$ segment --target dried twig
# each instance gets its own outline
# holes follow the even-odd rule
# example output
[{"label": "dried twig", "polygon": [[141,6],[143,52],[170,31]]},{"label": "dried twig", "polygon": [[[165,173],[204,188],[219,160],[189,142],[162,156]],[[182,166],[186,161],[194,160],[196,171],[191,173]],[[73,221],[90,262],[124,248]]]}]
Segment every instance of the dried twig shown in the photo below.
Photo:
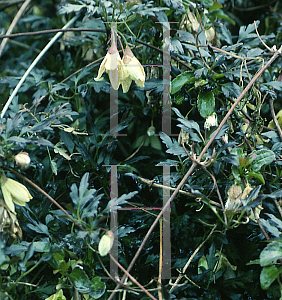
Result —
[{"label": "dried twig", "polygon": [[125,274],[125,276],[128,276],[132,282],[133,282],[142,289],[143,292],[152,299],[154,300],[158,300],[146,290],[132,275],[130,275],[128,271],[123,268],[121,264],[119,264],[119,263],[111,254],[110,252],[109,254],[110,258],[112,259]]},{"label": "dried twig", "polygon": [[170,294],[172,292],[175,287],[176,287],[178,283],[182,278],[184,276],[183,274],[185,273],[191,262],[195,256],[207,241],[211,236],[216,228],[216,225],[214,225],[214,226],[207,237],[206,238],[195,250],[185,265],[181,273],[178,277],[176,281],[174,283],[170,290]]},{"label": "dried twig", "polygon": [[279,136],[281,141],[282,141],[282,131],[278,121],[275,114],[273,103],[273,99],[271,98],[270,97],[269,106],[270,104],[270,109],[273,121],[275,125]]}]

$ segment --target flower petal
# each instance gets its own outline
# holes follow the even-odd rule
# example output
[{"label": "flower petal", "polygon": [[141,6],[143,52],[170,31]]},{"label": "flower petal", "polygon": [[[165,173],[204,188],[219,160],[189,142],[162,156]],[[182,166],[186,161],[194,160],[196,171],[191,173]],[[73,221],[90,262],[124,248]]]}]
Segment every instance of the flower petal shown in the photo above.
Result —
[{"label": "flower petal", "polygon": [[144,87],[144,81],[142,80],[135,80],[135,83],[140,87]]},{"label": "flower petal", "polygon": [[27,189],[24,185],[12,179],[8,178],[4,186],[6,186],[8,191],[9,191],[15,203],[17,202],[14,200],[18,200],[20,202],[29,202],[32,197],[28,190]]},{"label": "flower petal", "polygon": [[109,76],[111,84],[113,88],[113,89],[118,90],[120,83],[118,73],[118,69],[114,69],[116,70],[110,70],[108,71],[107,69],[107,72]]},{"label": "flower petal", "polygon": [[127,66],[127,70],[130,75],[130,76],[134,81],[138,80],[145,81],[145,73],[143,68],[139,61],[138,61],[136,57],[134,57]]},{"label": "flower petal", "polygon": [[105,64],[106,71],[107,70],[114,70],[118,68],[118,67],[121,63],[121,58],[118,52],[111,54],[106,54],[109,55],[107,60]]},{"label": "flower petal", "polygon": [[103,60],[99,68],[98,74],[97,77],[94,78],[95,81],[98,81],[99,80],[106,69],[105,70],[105,65],[108,58],[108,52],[107,54]]},{"label": "flower petal", "polygon": [[127,93],[131,85],[132,81],[133,80],[129,77],[125,77],[127,78],[123,78],[125,79],[121,81],[123,92],[123,93]]},{"label": "flower petal", "polygon": [[14,203],[13,203],[11,194],[9,192],[5,187],[6,186],[1,185],[1,188],[5,203],[10,210],[15,213],[15,208]]}]

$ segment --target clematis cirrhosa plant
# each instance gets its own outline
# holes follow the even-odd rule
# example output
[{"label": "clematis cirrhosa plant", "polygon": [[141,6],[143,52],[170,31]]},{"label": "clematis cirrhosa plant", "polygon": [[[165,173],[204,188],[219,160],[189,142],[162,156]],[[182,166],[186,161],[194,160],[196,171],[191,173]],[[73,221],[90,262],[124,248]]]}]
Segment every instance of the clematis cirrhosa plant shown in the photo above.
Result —
[{"label": "clematis cirrhosa plant", "polygon": [[142,66],[138,60],[134,55],[131,50],[129,46],[127,46],[124,52],[124,57],[123,55],[122,63],[123,63],[121,67],[124,71],[121,78],[120,83],[122,84],[123,92],[127,93],[132,82],[133,79],[139,87],[144,87],[145,78],[145,74],[143,66]]},{"label": "clematis cirrhosa plant", "polygon": [[3,174],[2,174],[0,178],[1,189],[5,203],[11,212],[15,213],[15,210],[14,203],[21,206],[25,206],[25,203],[30,201],[33,198],[26,187],[22,184],[12,179],[8,178]]},{"label": "clematis cirrhosa plant", "polygon": [[97,81],[101,78],[102,74],[106,71],[106,72],[109,76],[110,81],[112,86],[115,90],[118,90],[121,80],[123,76],[123,71],[121,67],[122,65],[122,61],[115,43],[113,43],[109,49],[99,68],[98,75],[94,80]]}]

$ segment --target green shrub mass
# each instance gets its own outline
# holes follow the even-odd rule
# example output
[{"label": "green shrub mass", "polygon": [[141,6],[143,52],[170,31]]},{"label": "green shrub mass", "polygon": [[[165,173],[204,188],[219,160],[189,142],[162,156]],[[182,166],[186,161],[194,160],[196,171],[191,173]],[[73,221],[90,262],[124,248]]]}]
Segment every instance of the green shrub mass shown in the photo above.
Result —
[{"label": "green shrub mass", "polygon": [[0,104],[0,300],[46,299],[51,300],[125,299],[240,300],[282,299],[282,190],[281,186],[282,144],[282,45],[282,1],[202,0],[96,0],[38,1],[22,0],[16,1],[0,1]]}]

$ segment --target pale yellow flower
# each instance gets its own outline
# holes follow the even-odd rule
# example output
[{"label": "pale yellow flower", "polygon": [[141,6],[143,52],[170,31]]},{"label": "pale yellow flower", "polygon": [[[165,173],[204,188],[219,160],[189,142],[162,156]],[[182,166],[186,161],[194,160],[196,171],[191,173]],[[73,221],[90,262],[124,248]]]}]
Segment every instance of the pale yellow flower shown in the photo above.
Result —
[{"label": "pale yellow flower", "polygon": [[127,46],[124,52],[124,56],[122,60],[123,65],[121,67],[124,71],[121,78],[121,82],[123,90],[124,93],[128,92],[130,86],[132,82],[133,79],[139,87],[144,87],[145,78],[145,74],[143,66],[142,66],[138,60],[134,55],[131,50],[129,46]]},{"label": "pale yellow flower", "polygon": [[121,70],[122,61],[116,46],[114,42],[109,49],[99,68],[98,75],[94,80],[98,81],[101,77],[104,72],[106,71],[109,76],[112,87],[116,90],[118,90],[120,84],[121,78],[123,74],[123,70]]},{"label": "pale yellow flower", "polygon": [[214,127],[212,126],[217,127],[218,125],[217,116],[215,112],[214,112],[209,116],[207,117],[205,122],[204,124],[204,128],[208,130],[211,128],[209,127]]},{"label": "pale yellow flower", "polygon": [[0,180],[1,188],[4,199],[5,202],[8,208],[13,212],[15,212],[14,202],[15,203],[21,206],[25,206],[25,203],[31,201],[29,200],[33,198],[26,187],[22,184],[12,179],[8,178],[3,174],[2,173]]}]

